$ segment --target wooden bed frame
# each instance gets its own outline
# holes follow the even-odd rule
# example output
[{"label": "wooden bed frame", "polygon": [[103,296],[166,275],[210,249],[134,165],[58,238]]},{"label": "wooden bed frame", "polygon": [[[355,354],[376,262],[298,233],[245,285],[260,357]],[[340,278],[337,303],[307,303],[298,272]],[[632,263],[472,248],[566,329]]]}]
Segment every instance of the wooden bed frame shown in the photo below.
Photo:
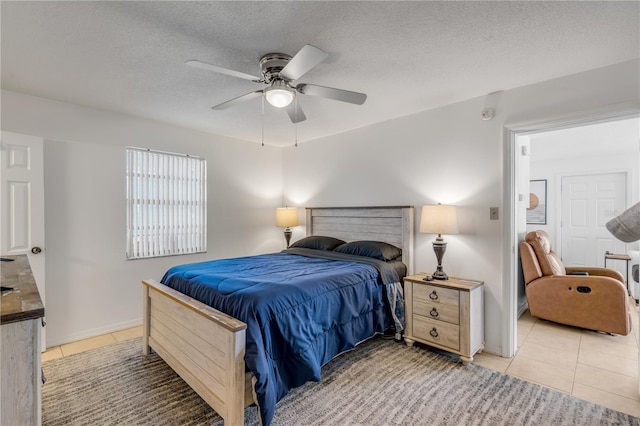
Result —
[{"label": "wooden bed frame", "polygon": [[[153,280],[143,280],[143,354],[148,356],[151,348],[224,419],[225,425],[244,425],[244,407],[254,403],[253,388],[250,373],[246,373],[244,360],[246,324],[234,318]],[[413,231],[414,215],[412,206],[395,207],[362,207],[306,208],[306,225],[307,235],[322,235],[336,237],[346,241],[363,240],[385,241],[403,249],[403,261],[407,266],[409,275],[413,273]]]}]

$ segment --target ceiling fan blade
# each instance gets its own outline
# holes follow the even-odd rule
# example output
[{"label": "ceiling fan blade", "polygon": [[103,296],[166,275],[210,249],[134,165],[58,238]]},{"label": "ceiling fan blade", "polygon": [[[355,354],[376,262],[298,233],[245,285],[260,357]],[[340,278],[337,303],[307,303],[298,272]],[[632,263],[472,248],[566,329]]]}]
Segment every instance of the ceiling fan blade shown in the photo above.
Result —
[{"label": "ceiling fan blade", "polygon": [[367,95],[363,93],[356,92],[322,86],[309,84],[301,84],[296,86],[296,90],[301,93],[312,96],[317,96],[354,104],[361,105],[365,102]]},{"label": "ceiling fan blade", "polygon": [[185,62],[185,64],[190,66],[228,75],[256,82],[260,82],[263,80],[261,78],[241,72],[221,67],[196,60],[190,60]]},{"label": "ceiling fan blade", "polygon": [[287,108],[287,112],[292,123],[298,123],[306,120],[306,117],[299,104],[296,108],[295,102],[292,102]]},{"label": "ceiling fan blade", "polygon": [[217,110],[223,110],[236,105],[245,101],[261,96],[264,91],[260,90],[259,91],[251,92],[224,102],[220,104],[213,106],[212,109]]},{"label": "ceiling fan blade", "polygon": [[328,54],[314,46],[310,45],[305,45],[300,50],[287,64],[280,72],[279,75],[289,81],[296,80],[320,63],[325,60]]}]

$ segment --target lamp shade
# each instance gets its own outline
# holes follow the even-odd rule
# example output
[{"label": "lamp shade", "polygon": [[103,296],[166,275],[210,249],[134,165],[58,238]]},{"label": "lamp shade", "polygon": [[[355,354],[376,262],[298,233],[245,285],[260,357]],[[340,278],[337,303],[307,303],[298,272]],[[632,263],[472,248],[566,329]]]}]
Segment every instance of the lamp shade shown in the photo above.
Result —
[{"label": "lamp shade", "polygon": [[456,206],[439,204],[435,205],[423,205],[419,231],[422,233],[439,234],[458,234],[457,210]]},{"label": "lamp shade", "polygon": [[276,226],[281,227],[285,227],[298,226],[298,213],[297,208],[293,207],[282,207],[276,209]]}]

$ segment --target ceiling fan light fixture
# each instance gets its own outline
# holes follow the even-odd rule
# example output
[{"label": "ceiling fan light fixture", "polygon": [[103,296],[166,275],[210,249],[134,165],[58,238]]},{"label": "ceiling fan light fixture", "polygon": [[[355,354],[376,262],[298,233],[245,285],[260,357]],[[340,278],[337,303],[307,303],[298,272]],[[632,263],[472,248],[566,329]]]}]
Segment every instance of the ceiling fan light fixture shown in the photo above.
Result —
[{"label": "ceiling fan light fixture", "polygon": [[266,100],[270,104],[275,107],[282,108],[289,106],[295,98],[295,91],[292,89],[286,86],[285,82],[280,80],[275,80],[270,87],[264,90]]}]

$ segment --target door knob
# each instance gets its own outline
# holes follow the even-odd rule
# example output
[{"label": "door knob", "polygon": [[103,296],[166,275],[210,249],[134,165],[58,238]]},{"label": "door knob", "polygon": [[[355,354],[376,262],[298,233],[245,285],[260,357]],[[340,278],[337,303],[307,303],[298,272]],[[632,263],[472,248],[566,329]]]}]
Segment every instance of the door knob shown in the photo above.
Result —
[{"label": "door knob", "polygon": [[42,252],[42,249],[40,247],[36,246],[34,246],[33,248],[32,246],[31,252],[34,254],[38,254]]}]

